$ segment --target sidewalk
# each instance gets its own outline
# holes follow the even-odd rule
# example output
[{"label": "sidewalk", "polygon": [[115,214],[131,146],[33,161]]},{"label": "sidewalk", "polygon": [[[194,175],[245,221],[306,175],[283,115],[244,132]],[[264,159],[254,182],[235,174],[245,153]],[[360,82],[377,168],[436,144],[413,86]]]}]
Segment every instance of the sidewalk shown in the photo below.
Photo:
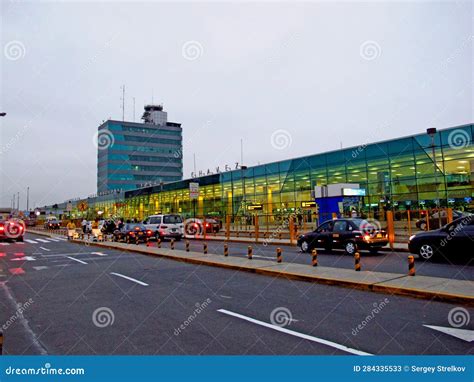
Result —
[{"label": "sidewalk", "polygon": [[[112,242],[88,242],[88,244],[100,247],[132,252],[195,264],[245,271],[270,276],[346,287],[375,292],[386,293],[474,306],[474,281],[469,281],[423,276],[411,276],[393,273],[362,271],[358,272],[348,269],[325,267],[291,263],[279,263],[270,261],[235,257],[226,257],[222,255],[193,252],[163,248],[140,246],[133,244],[128,244]],[[72,243],[85,244],[83,240],[73,240]],[[43,232],[37,232],[47,236],[56,236]]]}]

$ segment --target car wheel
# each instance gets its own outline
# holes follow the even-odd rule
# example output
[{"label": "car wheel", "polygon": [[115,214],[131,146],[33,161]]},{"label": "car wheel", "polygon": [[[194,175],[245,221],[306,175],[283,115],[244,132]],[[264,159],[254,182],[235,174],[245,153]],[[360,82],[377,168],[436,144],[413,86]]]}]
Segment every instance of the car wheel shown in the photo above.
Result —
[{"label": "car wheel", "polygon": [[22,236],[19,237],[15,240],[18,242],[23,242],[24,241],[24,237]]},{"label": "car wheel", "polygon": [[309,252],[309,243],[307,241],[303,241],[301,244],[301,249],[303,253],[305,253]]},{"label": "car wheel", "polygon": [[346,242],[344,247],[346,254],[350,255],[354,255],[356,251],[356,246],[354,242],[353,241],[350,241]]},{"label": "car wheel", "polygon": [[434,251],[433,247],[429,244],[424,244],[420,247],[419,252],[419,256],[424,260],[430,260],[434,255]]}]

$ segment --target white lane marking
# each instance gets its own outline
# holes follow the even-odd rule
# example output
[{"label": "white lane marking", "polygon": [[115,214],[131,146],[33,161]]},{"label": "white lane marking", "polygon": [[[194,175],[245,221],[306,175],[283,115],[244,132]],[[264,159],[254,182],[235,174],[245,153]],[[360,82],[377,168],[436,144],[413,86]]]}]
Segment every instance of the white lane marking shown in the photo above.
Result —
[{"label": "white lane marking", "polygon": [[0,245],[4,246],[8,246],[10,244],[8,243],[2,243],[4,242],[0,243]]},{"label": "white lane marking", "polygon": [[315,342],[347,352],[356,355],[373,355],[356,349],[350,348],[340,344],[330,341],[301,333],[278,326],[254,319],[246,316],[223,309],[219,309],[218,312],[219,312],[242,319],[252,323],[266,327],[280,332],[298,337],[304,339]]},{"label": "white lane marking", "polygon": [[90,253],[95,255],[102,256],[106,256],[108,255],[101,252],[92,252]]},{"label": "white lane marking", "polygon": [[29,239],[25,239],[26,242],[33,244],[37,244],[37,242],[33,240]]},{"label": "white lane marking", "polygon": [[50,251],[50,249],[43,247],[38,247],[41,249],[48,252]]},{"label": "white lane marking", "polygon": [[48,266],[36,266],[32,268],[38,271],[45,270],[43,269],[48,269]]},{"label": "white lane marking", "polygon": [[58,239],[60,241],[67,241],[67,239],[62,237],[56,237],[56,239]]},{"label": "white lane marking", "polygon": [[81,263],[82,264],[87,264],[85,265],[89,264],[81,260],[74,258],[75,257],[65,256],[68,258],[77,262]]},{"label": "white lane marking", "polygon": [[35,257],[31,256],[23,256],[25,257],[20,257],[12,258],[11,261],[35,261],[36,259]]},{"label": "white lane marking", "polygon": [[112,272],[109,274],[124,278],[125,279],[138,283],[140,285],[144,286],[148,286],[149,284],[143,282],[121,274],[113,272]]},{"label": "white lane marking", "polygon": [[26,243],[22,242],[17,242],[14,244],[23,245]]},{"label": "white lane marking", "polygon": [[43,243],[50,243],[50,241],[43,239],[37,238],[36,240]]},{"label": "white lane marking", "polygon": [[57,242],[61,241],[55,238],[48,238],[48,240],[56,242]]},{"label": "white lane marking", "polygon": [[422,325],[424,326],[437,331],[450,335],[468,342],[470,342],[474,341],[474,330],[461,329],[449,327],[445,327],[428,325]]}]

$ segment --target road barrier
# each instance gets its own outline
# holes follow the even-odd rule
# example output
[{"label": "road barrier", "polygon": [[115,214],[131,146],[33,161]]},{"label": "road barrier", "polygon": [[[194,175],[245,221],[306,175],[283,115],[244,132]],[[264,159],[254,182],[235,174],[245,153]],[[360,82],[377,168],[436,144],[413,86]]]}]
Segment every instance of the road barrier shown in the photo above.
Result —
[{"label": "road barrier", "polygon": [[206,254],[208,253],[208,247],[207,243],[203,243],[203,253]]},{"label": "road barrier", "polygon": [[175,248],[174,243],[174,239],[172,238],[170,242],[170,246],[171,250],[174,250]]},{"label": "road barrier", "polygon": [[228,256],[228,245],[226,244],[224,244],[224,256]]},{"label": "road barrier", "polygon": [[416,272],[415,271],[415,263],[414,256],[410,255],[409,257],[408,255],[408,265],[409,271],[408,275],[411,276],[415,276]]},{"label": "road barrier", "polygon": [[248,246],[248,248],[247,255],[248,259],[252,259],[253,257],[253,250],[252,246]]},{"label": "road barrier", "polygon": [[187,239],[185,243],[185,248],[186,252],[189,252],[190,250],[190,243]]},{"label": "road barrier", "polygon": [[361,269],[360,260],[360,256],[359,252],[355,252],[354,256],[355,264],[355,271],[360,271]]},{"label": "road barrier", "polygon": [[281,263],[282,261],[282,250],[281,248],[277,248],[276,250],[277,258],[277,263]]},{"label": "road barrier", "polygon": [[318,250],[314,249],[312,251],[312,265],[313,267],[318,266],[318,260],[317,255],[318,257],[317,251]]}]

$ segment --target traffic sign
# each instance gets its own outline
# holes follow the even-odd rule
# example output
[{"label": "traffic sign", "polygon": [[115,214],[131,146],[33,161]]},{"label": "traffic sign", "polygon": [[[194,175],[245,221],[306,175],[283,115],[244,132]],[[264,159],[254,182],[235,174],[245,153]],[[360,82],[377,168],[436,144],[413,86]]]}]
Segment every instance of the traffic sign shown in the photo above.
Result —
[{"label": "traffic sign", "polygon": [[88,208],[88,206],[87,202],[83,201],[79,203],[78,206],[79,211],[85,212]]},{"label": "traffic sign", "polygon": [[189,195],[190,199],[197,199],[199,196],[199,183],[195,182],[190,182],[189,185]]}]

